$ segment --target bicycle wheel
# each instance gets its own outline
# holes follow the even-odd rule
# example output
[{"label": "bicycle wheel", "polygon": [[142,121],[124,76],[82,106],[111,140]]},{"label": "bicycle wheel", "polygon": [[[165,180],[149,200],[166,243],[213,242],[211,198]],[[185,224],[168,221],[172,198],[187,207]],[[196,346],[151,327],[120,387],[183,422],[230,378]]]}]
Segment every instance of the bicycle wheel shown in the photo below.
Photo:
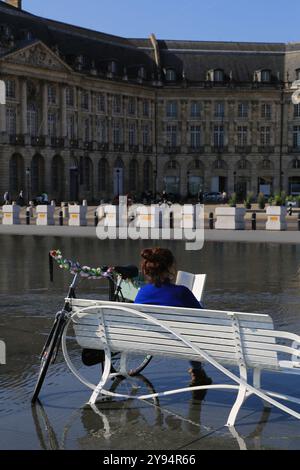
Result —
[{"label": "bicycle wheel", "polygon": [[[130,353],[127,357],[126,362],[126,371],[128,375],[132,377],[137,375],[141,373],[150,362],[152,358],[152,355],[147,355]],[[121,353],[112,353],[112,365],[111,372],[118,372],[120,369],[120,365]]]},{"label": "bicycle wheel", "polygon": [[65,324],[65,320],[60,319],[57,323],[52,335],[52,337],[48,345],[45,349],[42,356],[41,361],[38,378],[35,387],[31,401],[33,403],[35,403],[38,397],[44,381],[45,377],[55,349],[57,345],[57,342],[61,336],[61,334]]}]

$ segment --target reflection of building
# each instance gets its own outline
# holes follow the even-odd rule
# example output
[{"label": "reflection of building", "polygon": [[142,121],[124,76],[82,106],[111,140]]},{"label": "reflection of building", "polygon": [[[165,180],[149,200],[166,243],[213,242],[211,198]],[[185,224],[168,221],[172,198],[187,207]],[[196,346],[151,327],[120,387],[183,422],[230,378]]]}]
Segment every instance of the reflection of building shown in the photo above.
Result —
[{"label": "reflection of building", "polygon": [[[1,179],[0,192],[9,189],[15,195],[21,188],[35,195],[45,190],[53,198],[74,200],[80,198],[99,199],[130,191],[139,193],[146,190],[196,194],[199,190],[236,192],[243,195],[248,191],[271,193],[282,188],[289,192],[300,193],[300,105],[291,105],[289,86],[300,74],[300,44],[221,43],[188,41],[157,41],[154,35],[147,39],[126,39],[40,18],[20,10],[21,0],[0,2],[0,73],[7,86],[7,105],[1,107],[0,124]],[[26,176],[26,168],[30,168],[30,182]]]}]

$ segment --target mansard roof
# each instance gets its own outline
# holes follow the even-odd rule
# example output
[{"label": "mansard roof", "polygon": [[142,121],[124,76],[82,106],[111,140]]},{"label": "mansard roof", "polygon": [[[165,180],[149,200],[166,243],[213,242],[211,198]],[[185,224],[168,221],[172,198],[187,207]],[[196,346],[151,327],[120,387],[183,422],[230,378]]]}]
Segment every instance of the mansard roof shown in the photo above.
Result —
[{"label": "mansard roof", "polygon": [[[109,63],[114,61],[117,69],[116,76],[121,76],[126,73],[129,78],[135,79],[139,68],[144,67],[147,73],[147,78],[150,84],[153,77],[157,77],[160,71],[155,61],[155,51],[149,38],[125,38],[59,22],[39,17],[22,10],[18,10],[0,0],[0,24],[10,26],[14,40],[14,48],[19,48],[24,40],[24,31],[30,31],[33,39],[40,40],[51,49],[59,52],[60,58],[74,69],[78,71],[78,57],[81,62],[80,72],[88,72],[92,68],[96,68],[100,75],[105,75],[109,69]],[[205,41],[164,40],[157,40],[161,71],[163,72],[169,68],[175,70],[178,81],[182,80],[184,75],[188,82],[204,82],[207,78],[207,74],[209,70],[223,69],[226,78],[234,82],[252,82],[255,71],[267,69],[271,71],[273,82],[285,80],[288,75],[293,81],[296,69],[300,67],[300,43],[268,43]],[[0,34],[0,52],[1,48],[1,31]]]}]

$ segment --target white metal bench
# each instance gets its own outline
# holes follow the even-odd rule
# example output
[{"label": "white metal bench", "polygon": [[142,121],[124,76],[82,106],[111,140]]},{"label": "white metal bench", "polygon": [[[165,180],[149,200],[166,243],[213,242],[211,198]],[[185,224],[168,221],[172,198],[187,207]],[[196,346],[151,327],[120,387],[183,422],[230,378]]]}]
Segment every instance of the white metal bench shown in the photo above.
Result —
[{"label": "white metal bench", "polygon": [[[267,370],[279,372],[300,373],[300,337],[292,333],[274,330],[273,321],[269,315],[253,314],[231,312],[131,304],[79,299],[69,299],[73,312],[69,322],[73,323],[78,344],[83,348],[105,349],[105,365],[102,377],[98,384],[91,384],[81,375],[72,362],[68,353],[66,344],[67,328],[64,333],[62,344],[65,358],[69,367],[78,379],[93,390],[89,402],[92,406],[100,396],[116,396],[130,398],[129,396],[110,392],[105,387],[111,377],[118,375],[126,376],[126,356],[136,353],[148,354],[186,360],[193,360],[209,363],[233,381],[233,384],[223,383],[172,390],[150,395],[141,395],[134,398],[144,399],[199,389],[221,389],[238,390],[237,397],[228,417],[227,426],[233,426],[241,406],[248,397],[253,394],[261,398],[268,407],[272,405],[300,420],[300,414],[277,400],[285,400],[300,404],[300,399],[261,388],[261,372]],[[111,373],[111,352],[121,351],[121,365],[119,373]],[[248,380],[248,369],[253,369],[253,383]],[[237,366],[239,373],[233,373],[230,366]]]}]

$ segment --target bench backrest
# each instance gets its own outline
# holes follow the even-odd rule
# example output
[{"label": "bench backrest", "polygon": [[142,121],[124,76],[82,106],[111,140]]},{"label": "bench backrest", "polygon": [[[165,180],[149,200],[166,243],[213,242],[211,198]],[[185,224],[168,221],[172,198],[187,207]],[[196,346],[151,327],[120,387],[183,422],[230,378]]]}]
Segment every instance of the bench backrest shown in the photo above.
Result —
[{"label": "bench backrest", "polygon": [[[277,354],[274,350],[275,338],[268,335],[268,331],[274,330],[273,321],[269,315],[239,313],[220,311],[204,310],[121,303],[80,299],[69,299],[73,312],[77,312],[74,325],[78,343],[84,348],[101,349],[102,345],[99,336],[99,324],[101,324],[101,311],[98,307],[103,307],[105,326],[109,346],[112,351],[128,351],[163,356],[169,356],[192,360],[200,360],[199,355],[188,346],[160,326],[131,312],[125,311],[123,307],[139,312],[146,313],[174,331],[221,363],[231,365],[239,365],[240,357],[239,348],[241,344],[246,364],[250,367],[257,367],[275,369],[279,368]],[[92,307],[85,311],[80,311],[88,307]]]}]

